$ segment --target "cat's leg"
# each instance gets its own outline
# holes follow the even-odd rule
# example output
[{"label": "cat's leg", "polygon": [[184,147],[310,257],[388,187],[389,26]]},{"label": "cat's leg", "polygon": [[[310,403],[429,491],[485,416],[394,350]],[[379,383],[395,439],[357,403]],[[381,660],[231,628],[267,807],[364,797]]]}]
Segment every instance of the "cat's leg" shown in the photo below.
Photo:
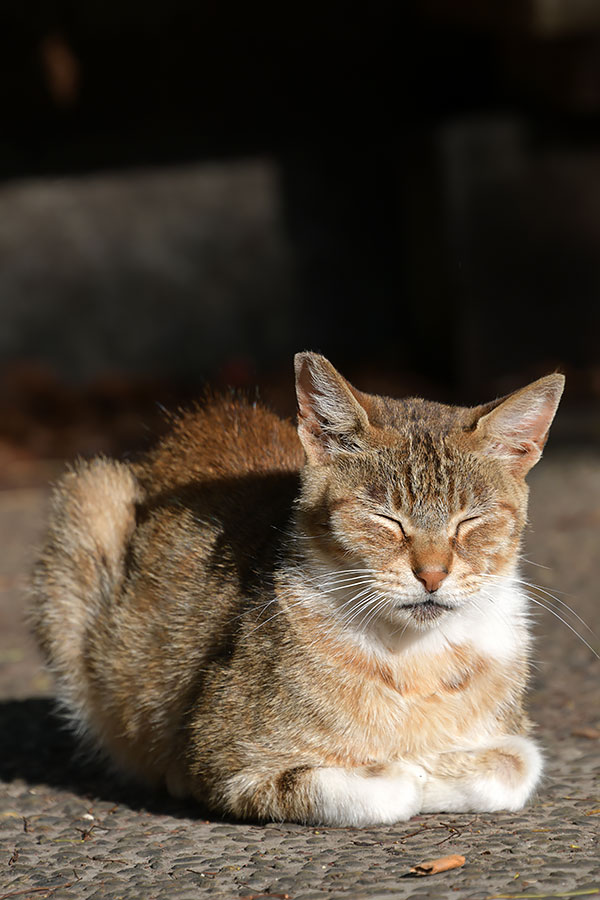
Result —
[{"label": "cat's leg", "polygon": [[253,778],[249,773],[239,774],[229,781],[227,789],[227,805],[234,814],[247,818],[286,820],[333,826],[362,826],[394,823],[408,819],[420,811],[426,774],[423,768],[411,763],[398,762],[391,764],[355,768],[298,766],[284,770],[274,777]]},{"label": "cat's leg", "polygon": [[543,762],[539,748],[532,740],[523,736],[513,735],[503,737],[476,750],[452,752],[439,755],[434,762],[427,764],[427,777],[423,791],[422,812],[460,812],[475,811],[488,812],[502,810],[514,811],[522,808],[538,784],[542,772]]}]

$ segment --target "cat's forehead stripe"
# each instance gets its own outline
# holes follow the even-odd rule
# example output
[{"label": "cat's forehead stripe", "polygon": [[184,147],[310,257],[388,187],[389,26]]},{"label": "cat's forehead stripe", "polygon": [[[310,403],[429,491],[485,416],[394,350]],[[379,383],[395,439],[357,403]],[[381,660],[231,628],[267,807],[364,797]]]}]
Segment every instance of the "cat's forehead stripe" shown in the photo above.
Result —
[{"label": "cat's forehead stripe", "polygon": [[[388,503],[399,512],[408,512],[422,517],[428,514],[442,515],[446,516],[471,505],[474,501],[476,480],[457,454],[449,448],[445,441],[426,434],[412,436],[406,452],[389,451],[380,456],[380,466],[378,474],[385,484]],[[369,486],[369,496],[381,499],[382,484],[378,481]]]}]

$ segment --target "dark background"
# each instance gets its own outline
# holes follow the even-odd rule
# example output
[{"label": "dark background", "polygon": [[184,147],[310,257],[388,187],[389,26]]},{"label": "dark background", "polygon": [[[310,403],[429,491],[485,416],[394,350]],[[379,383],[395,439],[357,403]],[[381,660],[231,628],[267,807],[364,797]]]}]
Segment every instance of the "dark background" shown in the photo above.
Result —
[{"label": "dark background", "polygon": [[0,465],[3,479],[27,479],[28,464],[82,453],[135,451],[162,430],[162,407],[188,402],[208,383],[255,389],[285,414],[293,414],[292,354],[299,349],[320,350],[363,389],[466,403],[489,399],[557,368],[567,374],[568,388],[558,433],[569,439],[597,441],[600,435],[600,6],[596,0],[428,0],[400,3],[372,2],[357,10],[338,3],[247,4],[90,0],[83,3],[4,0],[0,10]]}]

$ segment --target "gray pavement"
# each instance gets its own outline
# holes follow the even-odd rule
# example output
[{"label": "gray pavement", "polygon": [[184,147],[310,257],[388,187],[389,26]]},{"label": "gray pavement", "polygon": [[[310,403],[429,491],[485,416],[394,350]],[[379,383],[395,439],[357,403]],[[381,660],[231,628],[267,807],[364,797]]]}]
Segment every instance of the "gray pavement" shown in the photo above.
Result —
[{"label": "gray pavement", "polygon": [[[382,900],[413,898],[588,897],[600,895],[600,739],[600,663],[568,627],[540,609],[536,630],[536,667],[529,705],[548,759],[546,780],[532,804],[523,812],[487,815],[425,815],[395,826],[363,829],[305,827],[287,824],[251,825],[219,820],[204,810],[145,793],[120,781],[96,762],[78,757],[72,740],[52,713],[51,686],[24,625],[22,585],[43,520],[46,492],[39,488],[0,491],[0,900],[10,897],[101,900],[136,898],[290,898],[296,900],[343,897]],[[600,581],[600,452],[571,448],[550,445],[543,463],[532,474],[531,522],[525,553],[536,565],[526,565],[524,577],[552,591],[598,632]],[[464,867],[426,878],[406,877],[411,865],[455,852],[466,856]],[[600,653],[599,641],[558,602],[555,609]]]}]

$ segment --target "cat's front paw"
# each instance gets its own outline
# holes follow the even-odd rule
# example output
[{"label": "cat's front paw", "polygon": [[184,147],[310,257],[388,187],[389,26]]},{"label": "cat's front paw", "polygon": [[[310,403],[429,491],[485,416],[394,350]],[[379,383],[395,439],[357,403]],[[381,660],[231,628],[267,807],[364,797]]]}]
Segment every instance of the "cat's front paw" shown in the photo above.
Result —
[{"label": "cat's front paw", "polygon": [[472,751],[463,751],[440,755],[430,773],[424,788],[422,812],[452,811],[457,812],[477,811],[488,812],[503,810],[516,811],[524,806],[540,780],[543,764],[541,752],[533,741],[523,736],[511,735],[498,739],[489,745]]},{"label": "cat's front paw", "polygon": [[516,735],[507,737],[499,744],[481,752],[478,757],[478,765],[482,771],[474,778],[473,790],[474,794],[481,804],[478,808],[484,811],[505,810],[516,811],[523,807],[539,782],[543,767],[543,758],[538,746],[531,740],[525,737]]},{"label": "cat's front paw", "polygon": [[354,826],[363,826],[394,823],[407,820],[420,811],[427,774],[421,766],[405,762],[367,767],[351,770],[336,767],[315,769],[315,798],[313,812],[314,820],[322,824]]}]

